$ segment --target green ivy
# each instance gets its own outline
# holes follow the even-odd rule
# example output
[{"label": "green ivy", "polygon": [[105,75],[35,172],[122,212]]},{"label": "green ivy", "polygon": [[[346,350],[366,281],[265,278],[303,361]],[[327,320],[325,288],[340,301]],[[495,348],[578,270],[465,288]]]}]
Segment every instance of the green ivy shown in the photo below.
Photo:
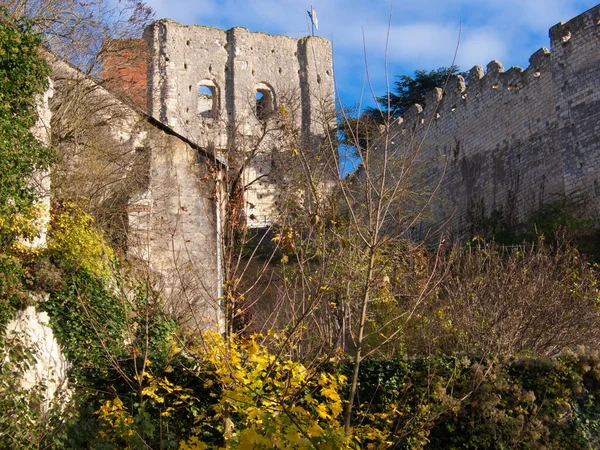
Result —
[{"label": "green ivy", "polygon": [[111,368],[107,357],[107,353],[117,359],[123,357],[127,354],[124,344],[126,332],[125,314],[126,314],[125,304],[108,288],[103,280],[95,277],[84,270],[64,274],[67,280],[63,288],[51,294],[49,300],[42,305],[51,318],[51,324],[67,358],[74,363],[74,369],[79,375],[94,378]]},{"label": "green ivy", "polygon": [[[0,10],[0,219],[10,222],[34,203],[33,189],[30,184],[30,177],[34,169],[44,169],[49,166],[51,159],[50,151],[33,136],[29,129],[37,122],[36,101],[48,86],[49,67],[40,55],[41,37],[33,32],[32,25],[23,19],[15,21],[10,19],[5,11]],[[5,231],[2,244],[15,237],[10,231],[18,231],[5,225],[1,229]]]},{"label": "green ivy", "polygon": [[27,301],[27,294],[22,282],[24,272],[20,260],[15,256],[4,253],[0,253],[0,330],[4,330],[4,328],[13,316],[14,312],[19,306]]},{"label": "green ivy", "polygon": [[5,10],[0,9],[0,312],[0,330],[4,327],[15,311],[27,301],[30,286],[27,282],[27,261],[14,247],[17,237],[31,237],[31,220],[36,214],[34,193],[30,181],[34,169],[44,169],[48,167],[51,160],[50,150],[36,140],[30,130],[37,120],[36,102],[38,98],[47,88],[49,69],[39,52],[41,40],[26,20],[15,20],[10,18]]}]

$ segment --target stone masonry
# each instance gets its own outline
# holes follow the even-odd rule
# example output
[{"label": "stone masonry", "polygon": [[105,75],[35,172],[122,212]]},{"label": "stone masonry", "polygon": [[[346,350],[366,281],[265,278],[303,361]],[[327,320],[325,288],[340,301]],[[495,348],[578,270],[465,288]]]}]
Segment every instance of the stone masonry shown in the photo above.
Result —
[{"label": "stone masonry", "polygon": [[[147,27],[143,41],[129,42],[134,50],[117,46],[106,55],[104,75],[115,75],[101,86],[66,63],[50,57],[56,94],[52,101],[53,135],[62,136],[61,151],[71,164],[62,184],[60,173],[54,173],[56,198],[86,197],[101,210],[113,211],[107,220],[126,235],[128,250],[163,283],[162,293],[172,311],[199,328],[221,328],[220,294],[222,285],[219,234],[222,211],[218,203],[221,175],[229,172],[236,159],[245,161],[239,168],[244,176],[246,218],[251,226],[266,226],[273,219],[278,185],[274,178],[273,154],[285,150],[278,120],[270,120],[285,111],[293,120],[302,146],[307,149],[322,141],[332,118],[324,113],[333,103],[332,52],[328,41],[318,37],[299,39],[255,33],[239,27],[226,31],[200,26],[185,26],[163,19]],[[550,29],[551,51],[542,48],[531,56],[529,68],[504,70],[498,61],[471,69],[467,82],[460,77],[453,78],[446,87],[430,92],[425,110],[415,104],[394,127],[396,151],[411,143],[422,142],[418,154],[422,193],[442,182],[431,204],[428,218],[415,227],[415,237],[422,237],[428,225],[446,223],[458,235],[470,233],[494,218],[510,225],[522,222],[545,205],[566,197],[586,206],[582,213],[600,224],[600,69],[600,5],[577,17]],[[69,192],[72,177],[80,177],[79,192]],[[122,90],[119,85],[130,83],[132,90]],[[146,83],[147,102],[140,97]],[[147,103],[148,115],[138,109]],[[125,58],[131,66],[121,70]],[[120,95],[133,96],[133,103]]]},{"label": "stone masonry", "polygon": [[221,165],[215,156],[146,114],[127,98],[122,96],[124,90],[113,91],[112,79],[103,86],[63,61],[48,54],[56,93],[51,104],[53,112],[52,132],[56,148],[68,164],[62,173],[56,167],[53,173],[53,191],[55,200],[85,197],[89,209],[110,233],[116,243],[122,242],[139,269],[151,279],[172,316],[195,329],[222,329],[222,317],[220,305],[221,286],[218,233],[219,211],[217,202],[218,176]]},{"label": "stone masonry", "polygon": [[237,27],[226,31],[202,26],[185,26],[169,20],[161,20],[149,26],[143,34],[149,49],[148,86],[148,107],[150,115],[204,148],[213,149],[218,154],[229,157],[230,163],[234,165],[250,156],[244,168],[245,200],[246,217],[250,226],[258,227],[268,225],[274,214],[277,185],[270,171],[274,167],[272,153],[281,150],[280,133],[267,124],[268,119],[284,108],[293,115],[294,122],[301,133],[303,146],[309,148],[322,140],[325,129],[321,115],[325,105],[332,106],[334,97],[331,44],[321,37],[309,37],[301,39],[250,32],[244,28]]},{"label": "stone masonry", "polygon": [[422,143],[418,154],[421,171],[419,175],[422,189],[431,191],[441,181],[441,185],[433,199],[428,218],[414,228],[415,238],[422,238],[429,227],[444,224],[457,235],[473,234],[500,222],[507,226],[514,226],[529,219],[545,205],[566,199],[580,206],[580,215],[600,223],[600,4],[566,23],[558,24],[550,29],[551,52],[543,48],[532,54],[528,69],[513,67],[505,71],[499,62],[491,61],[485,70],[479,66],[472,67],[466,81],[460,76],[453,77],[443,91],[438,89],[428,94],[425,111],[418,104],[410,108],[394,131],[404,138],[396,140],[406,146]]},{"label": "stone masonry", "polygon": [[147,65],[148,53],[146,43],[140,39],[116,39],[104,44],[103,51],[102,77],[107,86],[114,91],[121,93],[125,95],[144,111],[146,111]]}]

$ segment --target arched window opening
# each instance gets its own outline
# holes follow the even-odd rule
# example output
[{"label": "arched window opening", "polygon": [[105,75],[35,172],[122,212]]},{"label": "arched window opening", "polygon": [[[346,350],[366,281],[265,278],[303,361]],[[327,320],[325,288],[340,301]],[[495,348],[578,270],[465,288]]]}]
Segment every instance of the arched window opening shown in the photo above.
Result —
[{"label": "arched window opening", "polygon": [[211,81],[203,80],[198,87],[198,114],[202,117],[216,119],[218,112],[218,91],[216,85]]},{"label": "arched window opening", "polygon": [[256,115],[259,120],[264,120],[268,118],[274,111],[274,97],[271,88],[264,84],[260,84],[256,89]]}]

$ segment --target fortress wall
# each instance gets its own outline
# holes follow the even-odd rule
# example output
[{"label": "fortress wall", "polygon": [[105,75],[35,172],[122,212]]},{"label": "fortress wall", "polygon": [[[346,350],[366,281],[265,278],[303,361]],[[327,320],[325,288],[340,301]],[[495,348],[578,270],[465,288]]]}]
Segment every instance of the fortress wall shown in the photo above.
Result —
[{"label": "fortress wall", "polygon": [[[230,137],[236,144],[253,152],[257,136],[262,133],[262,123],[256,113],[255,91],[258,86],[266,85],[272,89],[274,108],[284,107],[291,118],[294,130],[300,130],[301,142],[295,144],[310,150],[323,139],[324,129],[320,112],[324,103],[333,102],[332,48],[327,40],[317,37],[295,39],[284,36],[273,36],[261,33],[252,33],[242,27],[230,30],[232,47],[234,51],[232,81],[234,92],[234,120],[231,127],[234,131]],[[274,152],[287,149],[289,137],[277,131],[270,131],[261,142],[260,147],[245,171],[245,182],[251,186],[245,191],[246,215],[252,227],[269,225],[277,213],[275,203],[277,201],[280,177],[274,164]]]},{"label": "fortress wall", "polygon": [[237,27],[230,30],[231,42],[233,53],[233,81],[235,114],[233,119],[239,122],[246,121],[250,118],[254,119],[256,101],[255,97],[256,87],[262,82],[273,89],[274,99],[275,104],[289,102],[290,97],[299,97],[301,69],[298,58],[298,40],[284,36],[273,36],[261,33],[251,33],[246,28]]},{"label": "fortress wall", "polygon": [[170,313],[181,321],[189,323],[192,328],[207,329],[221,329],[217,249],[217,206],[215,198],[215,184],[208,175],[204,156],[182,139],[159,128],[143,122],[136,146],[147,162],[146,184],[136,191],[131,193],[128,206],[129,232],[129,253],[148,262],[150,267],[160,278],[157,282]]},{"label": "fortress wall", "polygon": [[[256,87],[269,88],[273,96],[273,107],[285,104],[290,108],[297,128],[301,126],[300,80],[302,73],[298,57],[298,40],[283,36],[273,36],[261,33],[251,33],[243,28],[237,27],[229,30],[232,53],[231,89],[233,93],[233,113],[231,141],[234,147],[244,148],[249,152],[255,152],[255,136],[260,136],[262,132],[259,119],[256,113]],[[275,203],[277,196],[276,176],[269,177],[272,167],[272,150],[281,143],[276,140],[280,133],[274,133],[262,140],[260,147],[247,167],[244,174],[244,183],[250,186],[245,193],[246,216],[253,226],[267,226],[276,214]]]},{"label": "fortress wall", "polygon": [[500,63],[494,61],[488,64],[485,76],[481,67],[475,67],[470,71],[468,89],[461,77],[451,78],[436,111],[434,100],[424,112],[407,119],[401,126],[406,134],[416,126],[415,143],[423,142],[418,160],[425,166],[423,175],[426,186],[435,186],[445,170],[443,182],[432,207],[432,221],[438,223],[453,215],[452,228],[456,230],[469,230],[494,212],[510,222],[521,220],[532,210],[537,210],[546,197],[562,192],[561,180],[556,182],[555,169],[560,173],[560,158],[553,150],[552,140],[557,127],[554,102],[550,55],[542,50],[532,57],[532,63],[526,71],[515,67],[505,72]]},{"label": "fortress wall", "polygon": [[56,142],[61,155],[70,165],[63,172],[53,171],[53,195],[58,199],[86,197],[92,210],[111,212],[103,221],[108,230],[126,238],[127,252],[144,269],[148,269],[167,307],[175,317],[197,328],[219,329],[221,317],[219,304],[220,286],[218,267],[217,203],[215,197],[215,181],[208,173],[207,161],[213,164],[214,158],[160,123],[144,114],[65,62],[49,57],[56,93],[52,100],[53,115],[52,132],[54,138],[67,137],[76,129],[75,139],[61,139]]},{"label": "fortress wall", "polygon": [[[300,126],[300,111],[311,111],[320,97],[333,99],[333,83],[331,46],[327,40],[317,37],[301,39],[250,32],[244,28],[238,27],[225,31],[203,26],[187,26],[165,19],[154,23],[145,30],[144,37],[150,46],[149,93],[148,103],[150,115],[202,145],[200,137],[206,135],[208,126],[220,122],[236,128],[236,132],[246,135],[256,134],[259,121],[256,117],[256,91],[264,86],[272,90],[274,105],[298,103],[298,122]],[[204,79],[214,82],[218,106],[216,116],[210,118],[198,116],[198,88]],[[225,142],[213,143],[220,148],[227,146]],[[322,133],[322,128],[313,128],[313,133]],[[313,125],[305,120],[303,126]]]},{"label": "fortress wall", "polygon": [[[305,138],[309,139],[316,136],[318,141],[322,139],[324,131],[332,124],[332,118],[330,114],[335,111],[333,64],[332,48],[329,41],[319,37],[309,36],[299,41],[298,46],[299,61],[301,69],[300,86],[302,105],[302,128],[305,132]],[[315,145],[314,141],[304,143],[308,146]]]},{"label": "fortress wall", "polygon": [[[526,70],[515,67],[505,71],[500,63],[492,61],[485,71],[477,65],[469,73],[467,86],[461,76],[451,78],[442,95],[439,89],[429,94],[425,111],[418,106],[411,107],[396,130],[403,137],[397,140],[408,149],[422,142],[419,157],[422,171],[419,175],[421,186],[431,189],[444,177],[426,222],[438,224],[448,220],[450,229],[461,235],[485,231],[501,223],[511,226],[524,221],[546,204],[582,188],[593,191],[598,170],[598,122],[600,86],[598,71],[598,27],[595,22],[600,8],[596,7],[567,23],[551,29],[552,52],[542,49],[533,54]],[[557,37],[565,27],[571,28],[571,42],[557,44]],[[586,161],[582,167],[576,162],[578,158]]]},{"label": "fortress wall", "polygon": [[565,170],[564,179],[566,191],[586,204],[585,215],[594,219],[597,226],[600,221],[600,190],[599,186],[600,158],[600,5],[566,23],[558,24],[550,29],[550,35],[553,52],[552,59],[554,79],[554,88],[557,95],[557,112],[561,125],[560,142]]}]

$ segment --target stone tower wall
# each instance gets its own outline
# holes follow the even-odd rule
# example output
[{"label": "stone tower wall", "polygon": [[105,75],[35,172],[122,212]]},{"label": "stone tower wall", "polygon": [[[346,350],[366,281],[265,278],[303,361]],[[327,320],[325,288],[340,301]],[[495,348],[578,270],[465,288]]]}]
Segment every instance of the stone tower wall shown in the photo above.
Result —
[{"label": "stone tower wall", "polygon": [[[52,127],[58,150],[69,163],[68,169],[53,174],[53,190],[55,199],[83,197],[89,199],[89,209],[110,212],[103,220],[104,228],[112,234],[126,238],[127,252],[138,269],[144,271],[163,300],[168,311],[180,322],[199,329],[222,329],[222,315],[219,302],[221,290],[218,231],[218,206],[216,200],[216,184],[207,167],[219,167],[214,157],[159,122],[151,118],[65,62],[52,57],[50,61],[56,91],[52,103],[54,121]],[[64,139],[76,128],[76,139]]]},{"label": "stone tower wall", "polygon": [[422,237],[429,226],[447,223],[456,234],[476,233],[500,224],[512,226],[528,219],[544,205],[567,197],[579,201],[587,200],[585,214],[598,220],[598,181],[600,165],[598,150],[600,100],[600,5],[564,24],[557,25],[550,30],[552,51],[541,49],[532,55],[528,69],[514,67],[505,71],[499,62],[492,61],[485,72],[479,65],[470,70],[466,85],[461,76],[453,77],[443,91],[439,88],[428,95],[424,112],[418,104],[410,108],[394,131],[398,134],[396,141],[407,151],[421,145],[418,156],[421,171],[418,175],[421,189],[433,191],[441,180],[427,218],[415,231],[416,237]]},{"label": "stone tower wall", "polygon": [[274,213],[277,185],[271,172],[273,152],[283,150],[281,132],[272,127],[264,127],[265,117],[257,99],[257,91],[264,95],[267,113],[271,110],[275,115],[283,106],[292,114],[294,124],[301,132],[303,145],[308,148],[323,138],[324,130],[320,114],[324,104],[333,105],[332,51],[329,41],[319,37],[309,37],[301,39],[257,33],[238,27],[225,31],[203,26],[185,26],[169,20],[161,20],[148,27],[144,35],[150,50],[150,64],[148,72],[148,100],[149,114],[201,146],[225,155],[254,155],[244,169],[245,184],[250,186],[245,193],[246,215],[251,226],[263,226],[269,223]]}]

